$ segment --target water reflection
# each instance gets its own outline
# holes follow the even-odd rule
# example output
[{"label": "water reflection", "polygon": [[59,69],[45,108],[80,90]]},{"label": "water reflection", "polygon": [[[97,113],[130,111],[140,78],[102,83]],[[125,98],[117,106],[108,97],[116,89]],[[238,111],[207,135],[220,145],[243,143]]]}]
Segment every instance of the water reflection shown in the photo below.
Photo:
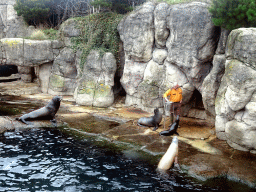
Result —
[{"label": "water reflection", "polygon": [[0,138],[0,191],[68,191],[72,192],[79,191],[123,191],[199,191],[209,191],[194,183],[189,182],[175,171],[171,174],[161,175],[155,172],[155,168],[139,160],[127,158],[122,154],[116,154],[106,149],[98,148],[87,141],[82,142],[74,141],[71,137],[67,137],[57,130],[46,129],[44,130],[34,129],[21,132],[6,132]]}]

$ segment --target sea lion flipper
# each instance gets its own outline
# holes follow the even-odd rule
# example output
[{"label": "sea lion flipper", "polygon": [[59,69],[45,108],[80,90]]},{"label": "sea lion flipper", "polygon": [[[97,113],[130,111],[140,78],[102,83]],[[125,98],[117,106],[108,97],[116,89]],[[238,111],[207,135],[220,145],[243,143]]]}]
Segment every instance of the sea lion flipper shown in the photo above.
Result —
[{"label": "sea lion flipper", "polygon": [[154,131],[156,131],[158,129],[158,125],[157,124],[153,130]]},{"label": "sea lion flipper", "polygon": [[57,127],[57,120],[55,119],[51,119],[53,120],[49,120],[52,122],[53,126]]},{"label": "sea lion flipper", "polygon": [[175,134],[177,134],[179,137],[179,135],[176,131]]},{"label": "sea lion flipper", "polygon": [[21,118],[18,119],[24,123],[25,124],[30,125],[34,124],[31,122],[25,121],[25,119]]},{"label": "sea lion flipper", "polygon": [[146,126],[139,123],[137,123],[137,125],[142,127],[146,127]]}]

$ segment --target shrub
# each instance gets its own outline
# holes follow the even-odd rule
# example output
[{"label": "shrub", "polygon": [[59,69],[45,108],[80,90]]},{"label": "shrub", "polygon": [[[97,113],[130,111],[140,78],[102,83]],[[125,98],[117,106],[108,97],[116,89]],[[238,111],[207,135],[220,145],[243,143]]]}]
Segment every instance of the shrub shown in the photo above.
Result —
[{"label": "shrub", "polygon": [[78,27],[82,30],[82,34],[78,37],[73,37],[72,40],[74,50],[78,49],[83,51],[81,61],[81,68],[82,68],[90,51],[94,49],[96,50],[100,50],[102,56],[104,52],[109,52],[113,53],[118,63],[119,62],[118,55],[120,39],[119,34],[117,30],[117,26],[123,17],[123,15],[111,12],[108,13],[101,13],[89,15],[84,17],[80,17],[76,18],[78,21],[79,25]]},{"label": "shrub", "polygon": [[214,25],[222,27],[226,29],[231,30],[242,27],[252,27],[256,26],[256,7],[255,0],[213,0],[212,4],[209,9],[209,11],[212,15],[212,20],[214,24]]},{"label": "shrub", "polygon": [[116,12],[122,14],[124,14],[128,12],[133,10],[132,4],[133,6],[138,5],[145,2],[145,0],[136,0],[138,1],[132,0],[134,1],[128,0],[94,0],[93,2],[92,0],[90,4],[95,7],[98,8],[100,7],[106,10]]},{"label": "shrub", "polygon": [[16,0],[16,4],[15,4],[14,8],[17,12],[18,17],[19,16],[23,16],[24,21],[28,23],[29,24],[37,25],[40,23],[44,22],[48,16],[49,10],[50,12],[49,4],[51,0]]},{"label": "shrub", "polygon": [[44,40],[48,39],[48,36],[41,30],[37,30],[35,31],[31,34],[30,39],[37,40]]},{"label": "shrub", "polygon": [[44,33],[48,38],[48,39],[53,40],[57,39],[58,30],[56,30],[52,28],[48,29],[44,29],[42,30]]}]

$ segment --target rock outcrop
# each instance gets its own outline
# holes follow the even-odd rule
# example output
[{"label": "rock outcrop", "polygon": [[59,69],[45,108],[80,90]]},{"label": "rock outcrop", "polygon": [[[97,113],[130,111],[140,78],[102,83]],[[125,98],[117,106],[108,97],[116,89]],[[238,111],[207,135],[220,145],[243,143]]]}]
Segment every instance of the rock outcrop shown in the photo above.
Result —
[{"label": "rock outcrop", "polygon": [[114,77],[116,70],[116,61],[114,56],[112,53],[108,52],[103,55],[103,58],[100,57],[99,51],[94,51],[94,50],[89,53],[87,60],[83,68],[83,73],[81,78],[79,81],[74,94],[75,99],[77,104],[82,105],[92,106],[99,107],[108,107],[113,104],[114,100],[113,88],[114,84]]},{"label": "rock outcrop", "polygon": [[147,2],[139,9],[122,20],[118,27],[119,32],[124,45],[125,57],[125,66],[121,82],[127,94],[126,101],[126,105],[135,105],[148,111],[152,111],[154,107],[163,107],[162,94],[176,82],[183,88],[183,94],[184,98],[183,103],[183,115],[187,114],[189,109],[188,104],[192,96],[195,89],[202,91],[202,86],[204,78],[208,75],[212,68],[212,62],[217,46],[220,30],[212,24],[206,3],[196,2],[184,4],[170,5],[163,3],[155,4],[151,2]]},{"label": "rock outcrop", "polygon": [[215,108],[215,101],[217,93],[218,90],[221,82],[221,79],[224,73],[225,69],[225,65],[226,57],[225,52],[227,40],[229,34],[229,30],[223,29],[221,31],[221,35],[219,40],[217,49],[212,62],[213,66],[212,70],[210,72],[205,78],[202,85],[202,98],[204,106],[204,107],[208,113],[209,112],[212,116],[216,117]]},{"label": "rock outcrop", "polygon": [[73,95],[75,89],[77,85],[77,69],[79,65],[80,58],[80,54],[76,54],[71,48],[65,47],[65,48],[61,50],[60,54],[54,60],[51,72],[49,79],[49,86],[48,93],[52,94],[53,95]]},{"label": "rock outcrop", "polygon": [[[55,41],[47,40],[32,40],[20,38],[3,38],[1,40],[1,63],[11,65],[18,65],[18,70],[21,75],[21,79],[26,82],[31,82],[34,76],[38,76],[43,78],[44,80],[39,80],[42,82],[47,80],[46,73],[49,73],[50,68],[43,72],[44,76],[40,75],[39,76],[40,70],[35,70],[34,68],[41,69],[42,65],[52,63],[55,59],[55,58],[63,47],[62,43],[56,40]],[[42,83],[42,92],[46,92],[44,83]],[[46,70],[44,66],[44,70]],[[48,77],[49,79],[49,74]]]},{"label": "rock outcrop", "polygon": [[255,55],[256,43],[255,39],[256,35],[256,28],[240,28],[232,31],[229,36],[226,49],[226,55],[225,72],[220,85],[215,102],[216,118],[215,124],[217,137],[221,139],[227,140],[228,144],[237,149],[256,153],[256,85],[256,61]]},{"label": "rock outcrop", "polygon": [[24,22],[21,16],[17,16],[17,14],[14,8],[14,6],[16,2],[15,0],[1,0],[0,5],[0,38],[11,38],[28,36],[31,32],[30,28],[27,27]]}]

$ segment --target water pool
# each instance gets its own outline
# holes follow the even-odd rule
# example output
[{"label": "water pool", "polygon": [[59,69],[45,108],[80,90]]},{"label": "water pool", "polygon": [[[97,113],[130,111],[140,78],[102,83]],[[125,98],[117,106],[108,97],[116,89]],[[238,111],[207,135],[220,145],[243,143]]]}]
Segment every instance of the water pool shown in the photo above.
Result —
[{"label": "water pool", "polygon": [[31,129],[26,131],[6,132],[0,136],[0,191],[28,191],[32,192],[55,191],[68,191],[72,192],[81,191],[91,191],[95,192],[100,191],[108,192],[143,191],[207,191],[221,191],[219,187],[213,188],[207,188],[183,176],[176,169],[172,170],[169,174],[161,175],[155,171],[155,167],[140,159],[128,158],[124,153],[116,153],[106,148],[98,147],[88,140],[78,141],[71,137],[65,135],[57,129]]}]

